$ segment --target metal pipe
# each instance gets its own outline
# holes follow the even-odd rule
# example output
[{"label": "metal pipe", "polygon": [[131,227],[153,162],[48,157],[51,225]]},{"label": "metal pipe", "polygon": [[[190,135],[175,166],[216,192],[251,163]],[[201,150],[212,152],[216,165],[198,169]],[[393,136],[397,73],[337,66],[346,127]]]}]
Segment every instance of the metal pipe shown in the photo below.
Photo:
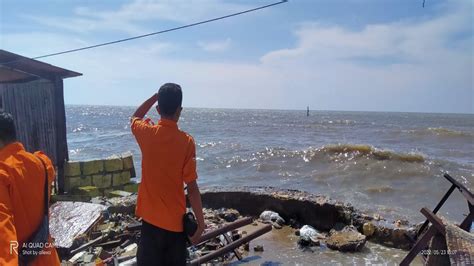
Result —
[{"label": "metal pipe", "polygon": [[225,225],[217,229],[210,232],[206,233],[201,236],[200,241],[199,243],[203,242],[218,236],[227,232],[235,229],[249,224],[253,222],[251,217],[244,217],[246,218],[239,219],[231,223]]},{"label": "metal pipe", "polygon": [[104,240],[109,236],[107,235],[103,235],[98,237],[97,238],[90,241],[75,249],[70,252],[70,255],[73,255],[88,248],[89,247],[94,245]]},{"label": "metal pipe", "polygon": [[272,230],[272,225],[265,225],[265,226],[248,235],[229,244],[213,252],[191,261],[191,265],[198,265],[204,263],[221,256],[232,251],[234,249],[268,232]]}]

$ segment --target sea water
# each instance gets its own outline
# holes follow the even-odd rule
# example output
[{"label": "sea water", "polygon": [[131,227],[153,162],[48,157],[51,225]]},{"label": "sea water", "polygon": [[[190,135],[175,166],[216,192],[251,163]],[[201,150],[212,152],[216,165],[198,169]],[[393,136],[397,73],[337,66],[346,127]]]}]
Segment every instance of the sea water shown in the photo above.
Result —
[{"label": "sea water", "polygon": [[[303,190],[324,195],[350,204],[367,213],[378,213],[387,220],[406,219],[413,223],[422,221],[423,217],[418,211],[423,207],[433,208],[451,185],[442,175],[447,172],[473,191],[474,187],[474,114],[397,113],[313,111],[307,116],[306,111],[214,109],[184,108],[178,127],[194,136],[197,147],[197,161],[200,186],[270,186]],[[140,176],[141,153],[130,130],[130,118],[136,107],[92,106],[66,106],[69,159],[76,160],[103,158],[129,151],[133,153],[139,180]],[[456,190],[441,210],[440,214],[456,222],[461,222],[467,212],[467,204]],[[156,121],[158,117],[154,108],[150,112],[150,117]]]},{"label": "sea water", "polygon": [[[271,186],[303,190],[318,194],[328,195],[333,198],[350,203],[363,210],[380,212],[382,216],[408,219],[414,222],[424,219],[418,211],[425,206],[433,208],[451,185],[441,175],[446,172],[474,191],[474,115],[460,114],[393,113],[314,111],[307,117],[307,111],[210,109],[184,108],[178,127],[194,136],[197,147],[197,160],[200,186]],[[70,159],[79,160],[103,158],[129,151],[133,153],[138,177],[140,179],[141,153],[130,130],[130,116],[134,113],[135,107],[91,106],[67,106],[67,134]],[[459,222],[467,211],[467,205],[456,190],[440,213]],[[156,121],[158,117],[153,108],[149,116]]]}]

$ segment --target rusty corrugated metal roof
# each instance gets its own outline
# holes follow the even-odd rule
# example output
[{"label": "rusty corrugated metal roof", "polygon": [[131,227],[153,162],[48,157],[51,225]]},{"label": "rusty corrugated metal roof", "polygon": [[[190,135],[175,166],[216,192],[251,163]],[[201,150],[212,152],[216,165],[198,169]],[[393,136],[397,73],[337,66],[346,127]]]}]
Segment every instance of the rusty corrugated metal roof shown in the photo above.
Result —
[{"label": "rusty corrugated metal roof", "polygon": [[82,74],[39,61],[32,59],[0,49],[0,83],[20,82],[32,80],[39,78],[42,78],[52,80],[58,77],[63,79],[72,77],[81,76]]}]

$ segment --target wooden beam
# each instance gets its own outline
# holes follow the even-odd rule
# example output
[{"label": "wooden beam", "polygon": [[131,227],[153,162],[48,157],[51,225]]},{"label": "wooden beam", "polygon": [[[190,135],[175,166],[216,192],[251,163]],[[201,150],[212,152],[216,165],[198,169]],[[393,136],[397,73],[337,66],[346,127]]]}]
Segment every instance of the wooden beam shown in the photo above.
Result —
[{"label": "wooden beam", "polygon": [[450,174],[445,173],[444,176],[447,180],[457,187],[458,189],[461,193],[471,205],[474,205],[474,196],[465,186],[449,175]]},{"label": "wooden beam", "polygon": [[420,254],[420,252],[428,247],[428,244],[432,237],[436,234],[437,230],[432,226],[430,227],[429,227],[425,234],[424,234],[419,238],[415,244],[409,252],[405,257],[400,264],[402,266],[408,266],[416,257],[416,256]]},{"label": "wooden beam", "polygon": [[54,82],[55,78],[59,76],[62,78],[75,77],[83,74],[69,70],[58,67],[39,61],[16,54],[9,52],[0,49],[0,63],[2,68],[19,72],[27,73],[28,75],[32,75],[36,76],[53,81]]},{"label": "wooden beam", "polygon": [[33,81],[40,79],[42,78],[39,77],[32,76],[27,78],[22,79],[18,79],[13,81],[4,82],[0,82],[0,84],[10,84],[21,83],[25,83]]},{"label": "wooden beam", "polygon": [[426,208],[422,208],[420,212],[431,222],[436,229],[438,231],[443,235],[445,235],[446,234],[446,230],[444,225],[441,219],[428,209]]},{"label": "wooden beam", "polygon": [[56,139],[56,145],[57,161],[55,162],[57,167],[57,188],[58,194],[64,193],[64,166],[65,162],[69,160],[68,153],[66,126],[66,120],[64,98],[63,81],[60,77],[56,77],[55,81],[54,96],[55,109]]},{"label": "wooden beam", "polygon": [[[463,221],[460,225],[459,227],[464,230],[469,232],[471,226],[473,221],[474,213],[471,211],[470,211],[466,218]],[[472,206],[471,204],[470,206]]]}]

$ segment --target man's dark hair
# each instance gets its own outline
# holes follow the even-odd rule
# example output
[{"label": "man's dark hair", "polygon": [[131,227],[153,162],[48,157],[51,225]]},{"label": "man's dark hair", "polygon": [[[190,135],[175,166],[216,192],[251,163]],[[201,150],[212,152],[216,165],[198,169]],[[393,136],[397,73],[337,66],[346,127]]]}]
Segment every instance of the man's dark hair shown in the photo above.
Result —
[{"label": "man's dark hair", "polygon": [[13,116],[9,113],[0,111],[0,141],[7,143],[11,142],[16,141],[16,133],[14,121]]},{"label": "man's dark hair", "polygon": [[180,85],[173,83],[166,83],[159,88],[158,95],[158,105],[160,109],[161,114],[165,116],[171,116],[176,113],[177,109],[181,107],[182,103],[182,91]]}]

